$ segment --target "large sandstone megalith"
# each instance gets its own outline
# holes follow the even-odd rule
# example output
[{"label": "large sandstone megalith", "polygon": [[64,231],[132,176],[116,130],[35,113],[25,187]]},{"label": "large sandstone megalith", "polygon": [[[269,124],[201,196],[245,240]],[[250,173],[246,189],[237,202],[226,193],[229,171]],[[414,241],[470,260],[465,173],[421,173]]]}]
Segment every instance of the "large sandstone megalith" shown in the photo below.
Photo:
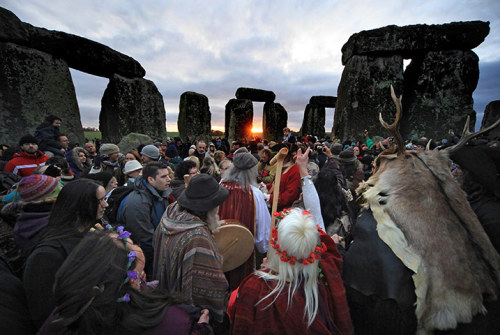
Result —
[{"label": "large sandstone megalith", "polygon": [[263,134],[263,138],[274,141],[281,141],[283,137],[283,128],[287,127],[288,114],[284,107],[281,104],[272,102],[265,102],[263,110]]},{"label": "large sandstone megalith", "polygon": [[192,143],[196,139],[203,139],[206,141],[210,141],[211,127],[211,116],[208,98],[204,95],[193,92],[185,92],[180,96],[178,123],[179,136],[184,139],[188,137]]},{"label": "large sandstone megalith", "polygon": [[225,136],[230,142],[235,140],[244,141],[251,138],[252,134],[253,120],[253,106],[251,100],[243,99],[230,99],[226,105],[225,110]]},{"label": "large sandstone megalith", "polygon": [[321,138],[325,136],[325,113],[326,115],[325,107],[310,103],[306,105],[304,116],[300,133],[302,136],[311,135],[317,136]]},{"label": "large sandstone megalith", "polygon": [[100,123],[99,127],[102,133],[103,142],[107,142],[118,143],[126,135],[132,132],[136,132],[147,135],[155,139],[164,139],[166,136],[166,118],[164,105],[162,96],[153,82],[142,78],[136,79],[128,79],[118,75],[114,75],[110,80],[102,98],[101,103]]},{"label": "large sandstone megalith", "polygon": [[84,143],[84,138],[75,91],[68,65],[62,60],[40,51],[24,47],[11,43],[0,43],[0,123],[2,130],[0,134],[0,142],[16,146],[20,137],[27,133],[33,134],[37,126],[42,123],[43,119],[50,114],[58,115],[63,121],[60,131],[67,134],[70,141]]},{"label": "large sandstone megalith", "polygon": [[[492,101],[486,106],[481,124],[481,129],[486,128],[495,122],[500,118],[500,100]],[[500,127],[497,126],[494,130],[489,131],[488,135],[489,139],[500,138]]]}]

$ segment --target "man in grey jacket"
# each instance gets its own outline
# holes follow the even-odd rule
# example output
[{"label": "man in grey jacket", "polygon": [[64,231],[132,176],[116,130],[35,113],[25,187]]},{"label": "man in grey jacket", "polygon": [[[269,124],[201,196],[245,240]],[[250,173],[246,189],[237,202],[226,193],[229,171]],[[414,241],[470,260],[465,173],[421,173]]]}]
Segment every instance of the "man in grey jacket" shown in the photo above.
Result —
[{"label": "man in grey jacket", "polygon": [[134,189],[124,200],[120,206],[117,217],[117,221],[125,226],[125,229],[131,233],[131,237],[135,243],[141,247],[144,253],[146,260],[146,266],[145,270],[148,276],[152,274],[152,267],[154,251],[152,245],[152,238],[155,230],[158,225],[165,210],[169,203],[168,198],[172,191],[169,186],[170,180],[167,167],[162,162],[150,162],[145,165],[143,169],[143,175],[136,178],[133,184]]}]

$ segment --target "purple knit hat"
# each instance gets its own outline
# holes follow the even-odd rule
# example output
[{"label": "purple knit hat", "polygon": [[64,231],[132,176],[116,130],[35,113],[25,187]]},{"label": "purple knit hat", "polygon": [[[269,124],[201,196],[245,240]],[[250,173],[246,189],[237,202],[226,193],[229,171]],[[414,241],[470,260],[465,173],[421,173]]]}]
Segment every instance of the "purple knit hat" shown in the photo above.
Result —
[{"label": "purple knit hat", "polygon": [[18,192],[20,196],[23,201],[35,201],[40,200],[52,193],[56,188],[59,184],[58,179],[45,175],[32,175],[23,178],[20,182],[18,186]]}]

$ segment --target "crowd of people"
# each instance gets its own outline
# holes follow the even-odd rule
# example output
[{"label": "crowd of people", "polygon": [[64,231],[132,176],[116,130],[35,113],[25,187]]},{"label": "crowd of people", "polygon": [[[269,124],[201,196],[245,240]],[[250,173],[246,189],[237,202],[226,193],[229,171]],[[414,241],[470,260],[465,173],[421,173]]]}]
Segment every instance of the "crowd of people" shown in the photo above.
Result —
[{"label": "crowd of people", "polygon": [[[458,144],[461,138],[451,132],[447,138],[437,142],[423,138],[403,144],[393,137],[370,136],[366,130],[362,138],[343,141],[311,135],[299,136],[286,127],[279,142],[259,138],[229,142],[223,138],[184,140],[178,137],[155,140],[124,153],[116,144],[89,140],[81,146],[59,130],[65,123],[58,117],[50,114],[33,134],[22,135],[16,148],[2,145],[0,153],[1,240],[0,259],[0,316],[4,329],[13,334],[272,334],[423,334],[442,331],[470,334],[470,325],[481,323],[477,333],[485,334],[500,326],[500,309],[497,298],[500,284],[498,253],[500,246],[500,141],[478,137],[449,158],[454,162],[443,170],[467,196],[469,212],[480,220],[481,232],[468,233],[475,242],[474,234],[485,234],[492,245],[492,285],[481,291],[488,314],[458,320],[453,328],[446,324],[430,331],[424,327],[412,284],[404,286],[399,274],[411,276],[412,271],[377,235],[377,214],[367,217],[376,208],[360,201],[383,166],[380,161],[404,152],[411,158],[438,152]],[[231,271],[224,271],[223,250],[219,250],[214,236],[229,222],[243,226],[252,235],[252,254]],[[360,267],[375,271],[375,279],[368,282]],[[376,197],[382,206],[391,189],[381,191]],[[387,268],[400,279],[385,276]],[[431,234],[448,234],[444,230]]]}]

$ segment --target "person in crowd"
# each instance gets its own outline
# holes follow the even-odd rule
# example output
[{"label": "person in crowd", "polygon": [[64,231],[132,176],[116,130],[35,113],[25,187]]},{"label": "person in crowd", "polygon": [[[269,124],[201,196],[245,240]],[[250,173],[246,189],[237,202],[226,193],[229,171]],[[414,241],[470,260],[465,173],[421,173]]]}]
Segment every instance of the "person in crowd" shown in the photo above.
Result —
[{"label": "person in crowd", "polygon": [[145,164],[149,162],[153,162],[158,161],[160,157],[160,153],[158,148],[156,146],[152,145],[147,145],[142,148],[141,152],[141,156],[143,163],[144,164]]},{"label": "person in crowd", "polygon": [[288,143],[294,144],[297,142],[296,138],[291,131],[290,128],[286,127],[283,130],[283,142]]},{"label": "person in crowd", "polygon": [[220,171],[214,160],[212,156],[208,155],[210,156],[206,156],[203,160],[203,164],[200,170],[200,173],[206,173],[210,175],[216,179],[218,182],[220,179]]},{"label": "person in crowd", "polygon": [[21,149],[19,153],[15,153],[12,159],[8,161],[4,169],[5,172],[9,172],[23,177],[31,175],[35,169],[39,166],[43,166],[49,158],[48,156],[44,155],[42,151],[38,150],[38,143],[35,137],[29,134],[22,137],[19,142],[20,148]]},{"label": "person in crowd", "polygon": [[88,234],[71,253],[61,267],[55,278],[54,293],[56,309],[46,321],[39,334],[43,335],[80,333],[86,334],[213,334],[209,324],[208,310],[182,304],[180,300],[160,290],[149,289],[143,284],[145,279],[143,270],[145,259],[141,249],[126,238],[127,232],[122,230],[116,233],[98,231]]},{"label": "person in crowd", "polygon": [[274,181],[276,171],[276,165],[271,165],[270,162],[272,155],[271,151],[268,149],[263,149],[260,155],[260,159],[257,166],[258,168],[258,181],[264,183],[269,189]]},{"label": "person in crowd", "polygon": [[15,218],[14,231],[14,237],[24,259],[28,257],[33,248],[38,242],[42,230],[47,226],[52,208],[62,188],[62,184],[55,178],[44,175],[34,175],[25,177],[20,181],[17,190],[20,200],[15,202],[12,202],[2,208],[2,216],[9,216]]},{"label": "person in crowd", "polygon": [[[269,240],[270,226],[271,218],[262,192],[258,189],[257,178],[257,159],[251,154],[247,152],[245,153],[238,153],[234,155],[233,163],[226,172],[221,182],[222,186],[229,190],[229,197],[220,205],[219,215],[222,220],[228,219],[237,220],[253,234],[255,243],[255,248],[258,253],[263,254],[267,253],[267,245]],[[254,271],[256,266],[254,254],[253,252],[246,262],[237,268],[225,274],[228,279],[230,291],[236,289],[243,279]]]},{"label": "person in crowd", "polygon": [[194,153],[193,151],[193,156],[197,157],[199,161],[199,162],[203,162],[203,160],[207,152],[207,145],[203,139],[199,139],[196,144],[195,149]]},{"label": "person in crowd", "polygon": [[62,146],[59,141],[60,131],[60,127],[62,123],[62,119],[57,116],[53,115],[47,115],[42,123],[36,129],[34,136],[37,140],[40,150],[50,157],[57,156],[64,157],[65,152],[62,150]]},{"label": "person in crowd", "polygon": [[86,142],[84,147],[87,152],[89,157],[92,161],[93,163],[93,160],[97,154],[97,152],[96,147],[92,141],[87,141],[89,142]]},{"label": "person in crowd", "polygon": [[368,149],[372,149],[373,145],[374,145],[374,141],[369,137],[369,133],[368,130],[365,129],[363,133],[365,138],[365,144],[367,145]]},{"label": "person in crowd", "polygon": [[70,168],[68,163],[65,158],[56,156],[49,158],[46,162],[47,168],[44,173],[44,174],[52,176],[60,179],[63,184],[73,181],[75,177]]},{"label": "person in crowd", "polygon": [[119,161],[120,153],[120,149],[117,145],[110,143],[105,143],[100,146],[99,153],[94,159],[94,164],[90,172],[92,174],[104,171],[109,172],[116,178],[119,182],[123,180],[121,166]]},{"label": "person in crowd", "polygon": [[143,167],[138,160],[131,160],[127,162],[126,162],[123,170],[123,174],[126,176],[126,182],[123,186],[129,186],[133,185],[134,182],[137,177],[142,174]]},{"label": "person in crowd", "polygon": [[182,159],[179,154],[179,153],[175,144],[171,143],[172,144],[169,144],[165,152],[165,156],[164,158],[171,164],[173,169],[175,169],[178,163],[182,161]]},{"label": "person in crowd", "polygon": [[71,150],[67,152],[65,156],[71,170],[75,176],[79,177],[83,177],[89,173],[92,167],[92,163],[90,158],[87,152],[84,148],[76,147]]},{"label": "person in crowd", "polygon": [[171,182],[172,194],[175,199],[179,199],[178,198],[185,188],[185,183],[184,176],[189,175],[190,178],[200,173],[197,167],[195,162],[190,160],[184,160],[178,164],[175,170],[175,178]]},{"label": "person in crowd", "polygon": [[124,164],[125,164],[129,161],[135,160],[142,164],[142,160],[141,156],[137,150],[130,150],[125,156],[124,160]]},{"label": "person in crowd", "polygon": [[149,162],[144,165],[142,176],[138,176],[134,181],[133,185],[134,190],[127,196],[120,208],[117,215],[117,221],[123,224],[128,231],[132,234],[131,237],[143,250],[146,257],[146,274],[151,275],[152,271],[153,251],[152,240],[154,232],[160,221],[161,217],[169,203],[168,198],[172,191],[169,186],[170,180],[167,168],[163,163],[157,162]]},{"label": "person in crowd", "polygon": [[111,173],[106,171],[104,171],[94,174],[90,174],[86,177],[88,178],[97,181],[105,188],[106,195],[107,195],[114,189],[118,186],[118,183],[116,179]]},{"label": "person in crowd", "polygon": [[226,159],[226,155],[224,151],[220,150],[217,150],[214,154],[214,159],[216,164],[219,166],[220,162]]},{"label": "person in crowd", "polygon": [[[300,197],[300,177],[299,170],[294,160],[294,156],[296,155],[298,148],[296,144],[285,144],[288,148],[288,153],[285,158],[283,164],[283,169],[281,177],[278,199],[278,211],[288,208]],[[274,184],[270,191],[272,193],[269,201],[272,205],[275,196],[274,191],[275,186]]]},{"label": "person in crowd", "polygon": [[231,331],[235,334],[354,334],[341,274],[342,268],[342,259],[332,238],[324,233],[309,212],[296,208],[279,214],[282,218],[273,230],[266,264],[262,269],[247,277],[231,296],[228,311],[231,322]]},{"label": "person in crowd", "polygon": [[27,259],[23,276],[23,281],[31,317],[36,329],[40,328],[43,323],[55,306],[54,296],[52,290],[56,272],[70,253],[83,237],[103,216],[107,204],[104,198],[106,194],[104,188],[91,180],[83,178],[67,184],[62,188],[52,210],[47,226],[41,234],[40,241]]},{"label": "person in crowd", "polygon": [[227,159],[225,159],[219,163],[219,168],[221,176],[222,179],[226,170],[231,166],[232,162],[231,160]]},{"label": "person in crowd", "polygon": [[69,146],[70,143],[68,138],[66,134],[62,134],[61,132],[58,137],[58,141],[61,146],[61,151],[65,153],[69,151],[71,149]]},{"label": "person in crowd", "polygon": [[215,244],[212,234],[219,227],[218,213],[219,207],[229,195],[229,191],[218,183],[215,179],[206,174],[200,174],[193,177],[185,191],[180,195],[177,201],[169,206],[163,216],[160,223],[155,232],[154,241],[155,256],[153,278],[160,281],[160,288],[164,288],[169,292],[178,294],[189,303],[209,309],[211,318],[219,324],[223,322],[226,304],[228,284],[222,269],[222,258]]},{"label": "person in crowd", "polygon": [[206,156],[210,155],[208,156],[214,157],[214,156],[216,149],[215,144],[212,142],[210,142],[208,146],[208,149],[206,153],[205,152],[205,156]]}]

